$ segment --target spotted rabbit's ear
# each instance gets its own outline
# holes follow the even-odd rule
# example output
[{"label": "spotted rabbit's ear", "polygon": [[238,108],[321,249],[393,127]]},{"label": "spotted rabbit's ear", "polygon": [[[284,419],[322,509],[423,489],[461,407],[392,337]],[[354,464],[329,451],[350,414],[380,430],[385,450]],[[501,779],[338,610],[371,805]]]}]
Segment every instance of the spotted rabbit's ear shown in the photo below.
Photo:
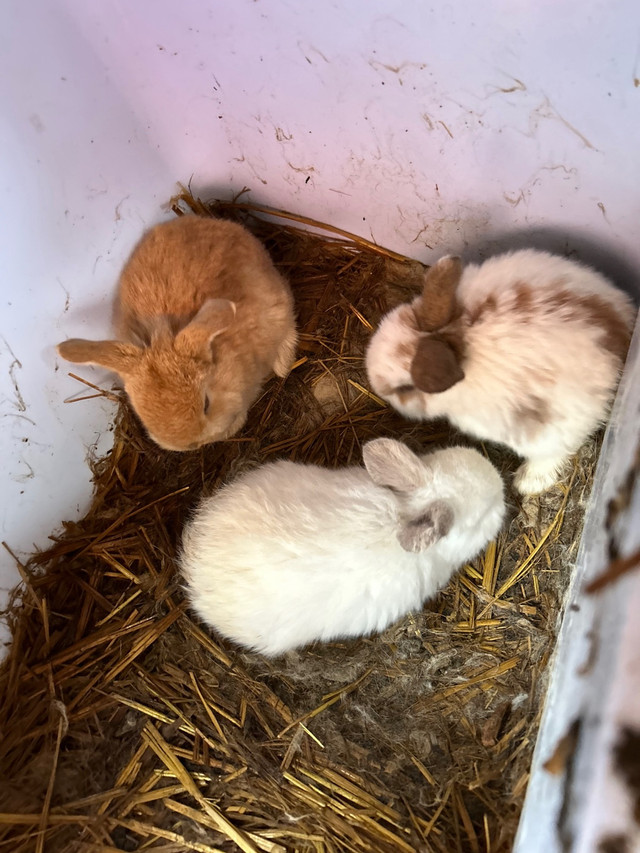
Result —
[{"label": "spotted rabbit's ear", "polygon": [[426,507],[423,512],[405,522],[398,534],[398,541],[405,551],[416,553],[425,550],[433,545],[447,534],[453,525],[454,513],[449,503],[443,500],[435,500]]},{"label": "spotted rabbit's ear", "polygon": [[399,492],[408,493],[425,484],[429,479],[429,471],[425,463],[404,444],[393,439],[387,438],[379,438],[368,442],[363,448],[363,460],[367,471],[375,484]]},{"label": "spotted rabbit's ear", "polygon": [[115,341],[91,341],[79,339],[70,339],[59,344],[56,350],[64,359],[73,363],[98,365],[115,372],[124,377],[131,374],[135,369],[143,350],[132,344]]},{"label": "spotted rabbit's ear", "polygon": [[435,333],[435,335],[425,335],[420,338],[410,369],[411,377],[416,388],[423,392],[432,394],[444,392],[463,379],[465,375],[460,363],[460,353],[446,340]]},{"label": "spotted rabbit's ear", "polygon": [[452,256],[447,256],[442,258],[425,272],[422,297],[414,307],[419,327],[424,332],[434,331],[448,324],[454,316],[456,304],[456,289],[461,277],[463,268],[461,258]]}]

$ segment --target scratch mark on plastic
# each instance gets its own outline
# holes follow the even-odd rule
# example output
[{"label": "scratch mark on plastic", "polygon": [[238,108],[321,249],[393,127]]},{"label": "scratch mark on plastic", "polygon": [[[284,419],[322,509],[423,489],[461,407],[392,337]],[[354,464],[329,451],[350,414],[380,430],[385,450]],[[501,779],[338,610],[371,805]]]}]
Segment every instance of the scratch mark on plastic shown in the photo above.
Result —
[{"label": "scratch mark on plastic", "polygon": [[423,63],[408,61],[403,62],[398,65],[387,64],[377,60],[369,60],[369,65],[375,70],[384,69],[398,75],[403,70],[408,67],[415,68],[419,70],[423,70],[427,67],[427,63]]},{"label": "scratch mark on plastic", "polygon": [[305,59],[309,64],[313,65],[315,64],[312,60],[306,53],[314,53],[318,55],[325,63],[329,64],[329,59],[318,49],[311,45],[304,46],[302,42],[298,41],[297,45]]},{"label": "scratch mark on plastic", "polygon": [[18,382],[15,376],[15,371],[18,369],[22,369],[22,364],[13,351],[6,339],[2,336],[3,341],[13,360],[9,367],[8,372],[13,386],[16,399],[15,405],[19,412],[25,412],[27,407],[20,390]]},{"label": "scratch mark on plastic", "polygon": [[28,469],[28,473],[20,474],[15,474],[11,477],[15,482],[24,483],[32,479],[34,479],[35,475],[34,469],[32,467],[22,456],[20,460]]},{"label": "scratch mark on plastic", "polygon": [[569,130],[573,134],[578,137],[587,148],[594,151],[599,150],[591,143],[589,139],[557,111],[550,101],[545,95],[544,101],[531,114],[534,129],[538,128],[536,119],[546,119],[557,120]]},{"label": "scratch mark on plastic", "polygon": [[489,91],[488,97],[498,94],[510,94],[516,92],[523,92],[527,91],[527,87],[525,83],[518,78],[504,72],[499,72],[514,82],[514,85],[508,87],[492,86],[484,89]]},{"label": "scratch mark on plastic", "polygon": [[36,423],[32,419],[27,416],[23,414],[11,413],[6,413],[1,417],[5,418],[8,417],[17,418],[26,421],[35,427]]},{"label": "scratch mark on plastic", "polygon": [[68,290],[64,286],[61,281],[59,277],[56,277],[56,280],[62,289],[65,294],[65,302],[64,306],[63,313],[67,313],[69,309],[70,305],[70,294]]},{"label": "scratch mark on plastic", "polygon": [[311,172],[315,172],[316,171],[315,167],[311,166],[305,167],[298,167],[294,166],[291,162],[287,160],[287,165],[294,171],[300,173],[307,174]]},{"label": "scratch mark on plastic", "polygon": [[124,202],[125,201],[131,196],[127,195],[118,203],[118,204],[115,209],[115,220],[116,222],[121,220],[121,207]]},{"label": "scratch mark on plastic", "polygon": [[281,142],[293,140],[293,134],[287,134],[283,129],[279,127],[275,127],[275,134],[277,141]]},{"label": "scratch mark on plastic", "polygon": [[506,193],[503,193],[503,197],[504,197],[506,201],[514,207],[517,207],[521,202],[525,201],[525,195],[523,190],[520,190],[519,195],[514,198],[510,196]]}]

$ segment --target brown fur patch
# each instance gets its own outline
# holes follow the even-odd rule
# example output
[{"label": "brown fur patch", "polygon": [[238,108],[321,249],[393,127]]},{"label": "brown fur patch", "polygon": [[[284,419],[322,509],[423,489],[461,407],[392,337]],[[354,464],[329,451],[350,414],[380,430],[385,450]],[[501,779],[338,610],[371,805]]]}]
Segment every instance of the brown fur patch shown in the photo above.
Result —
[{"label": "brown fur patch", "polygon": [[514,288],[515,297],[514,302],[514,309],[522,314],[527,314],[531,313],[533,300],[531,287],[526,282],[517,282]]},{"label": "brown fur patch", "polygon": [[[578,297],[570,291],[560,289],[549,295],[545,306],[552,311],[561,310],[566,310],[570,313],[579,307]],[[561,282],[555,282],[556,286]]]},{"label": "brown fur patch", "polygon": [[551,310],[562,310],[568,320],[577,320],[598,328],[601,332],[601,346],[623,361],[626,355],[630,341],[631,333],[626,321],[609,302],[597,295],[578,295],[566,290],[561,290],[549,296],[546,305]]},{"label": "brown fur patch", "polygon": [[376,393],[380,396],[384,398],[388,397],[395,392],[395,386],[391,385],[383,376],[377,375],[375,378],[375,383]]},{"label": "brown fur patch", "polygon": [[514,420],[516,427],[520,429],[526,438],[533,439],[550,420],[550,411],[548,403],[536,396],[530,396],[527,400],[516,407],[514,411]]},{"label": "brown fur patch", "polygon": [[394,389],[394,394],[398,399],[401,405],[406,405],[416,394],[418,390],[414,387],[405,386],[403,387]]},{"label": "brown fur patch", "polygon": [[497,310],[497,301],[495,296],[491,295],[473,308],[468,311],[467,316],[467,321],[470,326],[477,324],[481,320],[485,318],[487,314],[494,314]]},{"label": "brown fur patch", "polygon": [[394,355],[403,366],[408,366],[415,354],[416,347],[415,342],[401,342],[397,347]]}]

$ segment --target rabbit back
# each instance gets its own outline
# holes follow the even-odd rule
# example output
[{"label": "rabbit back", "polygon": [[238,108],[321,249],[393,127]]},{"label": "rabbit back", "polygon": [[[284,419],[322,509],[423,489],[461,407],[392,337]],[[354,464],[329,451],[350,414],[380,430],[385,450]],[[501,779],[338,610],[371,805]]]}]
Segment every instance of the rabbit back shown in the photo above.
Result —
[{"label": "rabbit back", "polygon": [[257,470],[204,503],[185,535],[181,562],[193,607],[206,622],[234,641],[271,655],[315,641],[368,634],[381,629],[423,601],[424,581],[416,566],[416,556],[403,551],[397,541],[397,509],[393,497],[371,485],[364,470],[354,469],[338,472],[282,461]]},{"label": "rabbit back", "polygon": [[453,447],[419,458],[399,442],[381,438],[364,445],[366,469],[351,468],[335,471],[283,461],[269,464],[248,473],[203,502],[184,533],[181,563],[193,607],[210,626],[241,644],[272,655],[314,641],[362,635],[381,630],[443,588],[459,565],[476,555],[499,530],[504,514],[503,485],[497,470],[475,450]]},{"label": "rabbit back", "polygon": [[269,326],[275,321],[291,322],[292,300],[288,285],[276,270],[264,246],[243,226],[227,220],[204,217],[183,216],[150,229],[135,247],[121,274],[116,309],[116,319],[120,337],[131,342],[146,345],[158,324],[168,324],[174,333],[187,324],[207,300],[215,298],[228,300],[234,303],[242,316],[242,337]]}]

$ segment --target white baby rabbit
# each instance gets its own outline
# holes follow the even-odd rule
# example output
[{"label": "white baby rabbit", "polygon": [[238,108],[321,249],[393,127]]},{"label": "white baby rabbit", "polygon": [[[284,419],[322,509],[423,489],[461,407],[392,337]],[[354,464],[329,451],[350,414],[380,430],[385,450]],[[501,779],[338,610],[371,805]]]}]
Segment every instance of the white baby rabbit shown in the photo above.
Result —
[{"label": "white baby rabbit", "polygon": [[463,267],[459,258],[444,257],[425,273],[423,293],[410,303],[397,307],[382,320],[367,349],[366,365],[371,388],[405,416],[416,419],[447,418],[453,425],[472,436],[505,444],[525,458],[514,481],[522,494],[535,494],[553,485],[567,459],[606,418],[628,347],[635,311],[630,299],[599,273],[574,261],[536,250],[524,250],[494,257],[482,264]]},{"label": "white baby rabbit", "polygon": [[122,271],[116,305],[118,341],[67,340],[58,346],[60,355],[71,362],[97,364],[121,374],[128,397],[152,439],[165,450],[184,451],[234,435],[244,425],[249,407],[256,401],[266,379],[273,373],[281,377],[287,376],[295,357],[297,338],[292,297],[288,284],[276,270],[264,246],[243,225],[222,219],[184,216],[151,228],[141,239]]},{"label": "white baby rabbit", "polygon": [[475,556],[497,535],[504,517],[503,483],[496,469],[477,450],[455,447],[418,456],[396,440],[379,438],[363,446],[364,466],[333,470],[283,461],[267,464],[248,473],[202,502],[183,534],[181,564],[193,608],[207,624],[236,643],[274,656],[314,641],[362,635],[381,630],[438,592],[460,566]]}]

